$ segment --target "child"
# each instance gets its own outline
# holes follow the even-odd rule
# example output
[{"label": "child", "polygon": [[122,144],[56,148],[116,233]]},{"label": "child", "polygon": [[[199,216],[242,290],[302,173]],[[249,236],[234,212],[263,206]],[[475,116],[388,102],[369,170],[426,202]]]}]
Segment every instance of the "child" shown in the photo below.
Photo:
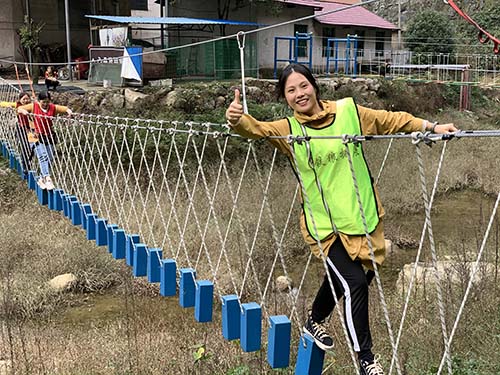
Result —
[{"label": "child", "polygon": [[53,156],[54,149],[57,139],[53,127],[53,118],[58,114],[63,114],[72,115],[72,110],[65,106],[54,105],[51,101],[50,93],[42,91],[38,95],[38,101],[18,108],[18,113],[24,115],[31,113],[35,115],[34,120],[34,128],[35,132],[38,136],[38,140],[34,144],[35,152],[39,161],[41,172],[41,176],[36,183],[43,189],[51,190],[55,188],[50,175],[50,166]]}]

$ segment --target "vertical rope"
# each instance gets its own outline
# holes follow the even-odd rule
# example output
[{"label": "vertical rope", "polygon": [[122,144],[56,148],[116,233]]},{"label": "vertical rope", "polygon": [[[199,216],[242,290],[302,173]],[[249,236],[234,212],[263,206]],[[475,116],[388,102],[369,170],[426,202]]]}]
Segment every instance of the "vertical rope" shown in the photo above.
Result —
[{"label": "vertical rope", "polygon": [[441,281],[437,267],[437,258],[433,233],[431,218],[431,208],[429,202],[424,168],[420,145],[421,142],[415,142],[416,148],[418,166],[425,209],[425,219],[428,229],[428,237],[430,242],[432,261],[436,279],[436,285],[438,302],[439,314],[445,349],[445,354],[448,354],[447,361],[448,371],[450,375],[452,374],[452,367],[451,358],[449,354],[449,344],[446,324],[445,311],[441,286]]},{"label": "vertical rope", "polygon": [[[365,214],[362,203],[355,171],[347,137],[343,141],[346,149],[346,153],[348,160],[354,187],[364,228],[371,259],[376,278],[377,287],[381,304],[383,309],[385,320],[394,356],[396,357],[396,365],[398,374],[402,374],[398,358],[392,329],[387,306],[377,265],[371,240]],[[359,145],[355,145],[352,147],[362,147]]]}]

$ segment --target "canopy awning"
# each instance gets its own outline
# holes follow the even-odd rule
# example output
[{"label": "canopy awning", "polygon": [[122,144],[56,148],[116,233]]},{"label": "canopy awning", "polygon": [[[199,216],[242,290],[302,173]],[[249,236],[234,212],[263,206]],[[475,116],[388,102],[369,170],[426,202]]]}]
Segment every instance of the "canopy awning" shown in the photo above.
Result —
[{"label": "canopy awning", "polygon": [[121,24],[137,24],[164,25],[171,26],[172,28],[195,29],[204,29],[208,27],[222,25],[259,27],[259,24],[253,22],[249,22],[228,20],[218,20],[204,19],[180,17],[154,17],[120,16],[90,15],[86,15],[87,18]]}]

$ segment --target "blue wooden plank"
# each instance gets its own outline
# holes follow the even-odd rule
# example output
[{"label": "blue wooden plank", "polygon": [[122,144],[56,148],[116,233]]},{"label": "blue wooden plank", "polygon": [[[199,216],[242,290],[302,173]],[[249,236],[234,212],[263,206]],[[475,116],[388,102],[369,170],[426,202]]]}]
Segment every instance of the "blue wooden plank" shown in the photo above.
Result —
[{"label": "blue wooden plank", "polygon": [[223,337],[227,340],[232,340],[240,338],[240,326],[241,316],[239,300],[237,295],[228,295],[222,297],[222,331]]},{"label": "blue wooden plank", "polygon": [[241,331],[240,338],[240,345],[243,351],[250,352],[260,350],[261,346],[261,306],[254,302],[242,304],[242,309],[240,327]]},{"label": "blue wooden plank", "polygon": [[289,363],[290,353],[291,329],[291,323],[287,316],[282,315],[278,316],[270,316],[270,325],[268,331],[268,345],[267,358],[271,368],[283,368],[288,367]]},{"label": "blue wooden plank", "polygon": [[196,287],[195,306],[195,319],[199,322],[212,322],[213,300],[213,292],[214,286],[212,282],[207,280],[202,280],[196,282],[197,288]]},{"label": "blue wooden plank", "polygon": [[171,259],[163,259],[161,263],[160,291],[160,295],[165,296],[176,296],[176,289],[177,285],[176,280],[176,264],[175,260]]},{"label": "blue wooden plank", "polygon": [[[35,190],[36,186],[35,172],[33,171],[29,171],[28,174],[28,188],[31,190]],[[58,190],[57,188],[56,190]]]},{"label": "blue wooden plank", "polygon": [[137,234],[126,235],[126,247],[125,252],[126,264],[129,266],[133,266],[134,256],[134,244],[136,244],[140,242],[140,236]]},{"label": "blue wooden plank", "polygon": [[106,229],[107,230],[106,237],[107,235],[107,240],[108,252],[112,254],[113,252],[113,231],[119,228],[117,224],[107,224]]},{"label": "blue wooden plank", "polygon": [[134,249],[133,272],[133,276],[138,277],[147,276],[147,246],[142,243],[134,244]]},{"label": "blue wooden plank", "polygon": [[71,202],[71,221],[73,225],[77,226],[81,225],[81,203],[77,200],[75,200]]},{"label": "blue wooden plank", "polygon": [[295,370],[295,375],[321,375],[323,366],[325,352],[318,347],[314,342],[314,340],[311,336],[307,334],[303,334],[299,340],[298,349],[298,353],[296,365]]},{"label": "blue wooden plank", "polygon": [[87,240],[96,240],[96,229],[98,216],[95,214],[88,214],[87,217],[87,228],[86,226],[87,232]]},{"label": "blue wooden plank", "polygon": [[189,307],[193,307],[195,304],[195,285],[196,271],[191,268],[184,268],[180,270],[180,277],[179,298],[179,302],[180,306],[185,308]]},{"label": "blue wooden plank", "polygon": [[160,273],[162,254],[162,250],[159,248],[153,248],[148,250],[147,268],[147,272],[148,282],[152,283],[156,283],[160,282],[160,277],[161,279]]},{"label": "blue wooden plank", "polygon": [[[64,193],[65,192],[61,189],[55,189],[54,192],[54,203],[53,201],[54,210],[58,211],[62,211],[63,209],[63,205],[62,196]],[[35,184],[36,186],[36,181]]]},{"label": "blue wooden plank", "polygon": [[124,229],[116,229],[113,233],[113,252],[112,254],[115,259],[121,259],[125,258],[126,235],[126,234]]},{"label": "blue wooden plank", "polygon": [[81,204],[81,214],[82,228],[85,230],[87,230],[87,225],[88,223],[87,216],[92,213],[91,206],[91,205],[87,203],[88,204]]},{"label": "blue wooden plank", "polygon": [[98,218],[96,221],[96,245],[99,246],[103,246],[107,244],[107,221],[106,219]]},{"label": "blue wooden plank", "polygon": [[54,210],[54,190],[48,190],[47,194],[48,196],[48,204],[47,202],[48,207],[50,210]]}]

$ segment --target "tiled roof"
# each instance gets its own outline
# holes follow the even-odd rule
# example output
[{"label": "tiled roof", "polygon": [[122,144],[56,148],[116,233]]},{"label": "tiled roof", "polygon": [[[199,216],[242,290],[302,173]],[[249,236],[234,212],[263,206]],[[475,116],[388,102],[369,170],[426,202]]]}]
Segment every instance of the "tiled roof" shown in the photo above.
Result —
[{"label": "tiled roof", "polygon": [[320,3],[323,9],[319,11],[315,11],[316,16],[315,19],[319,22],[325,24],[333,25],[360,26],[376,28],[396,30],[397,26],[379,16],[360,6],[355,7],[338,12],[331,13],[324,16],[318,16],[318,14],[332,10],[339,9],[346,7],[348,5],[328,2],[320,2],[312,1],[312,3]]},{"label": "tiled roof", "polygon": [[355,7],[338,12],[331,13],[324,16],[318,16],[318,14],[332,10],[344,8],[349,5],[332,2],[309,0],[277,0],[283,3],[287,3],[310,7],[314,7],[316,16],[315,20],[321,23],[331,25],[359,26],[386,29],[397,30],[397,26],[379,16],[360,6]]}]

